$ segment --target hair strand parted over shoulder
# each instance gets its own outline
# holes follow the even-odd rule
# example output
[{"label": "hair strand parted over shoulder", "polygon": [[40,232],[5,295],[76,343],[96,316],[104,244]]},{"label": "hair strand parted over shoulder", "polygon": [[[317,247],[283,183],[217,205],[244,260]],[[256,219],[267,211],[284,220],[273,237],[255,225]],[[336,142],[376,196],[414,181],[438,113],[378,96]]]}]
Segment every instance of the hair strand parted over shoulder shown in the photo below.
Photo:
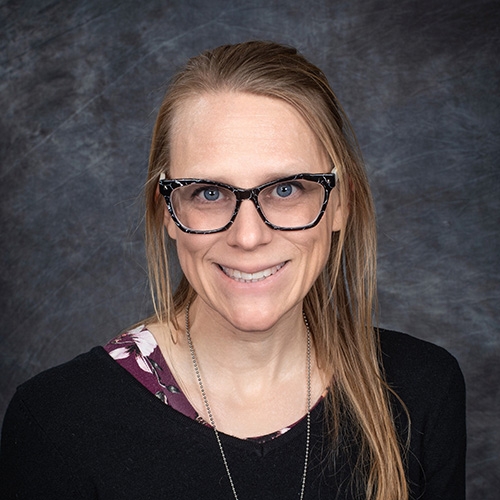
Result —
[{"label": "hair strand parted over shoulder", "polygon": [[356,486],[364,491],[368,500],[408,500],[408,491],[404,467],[405,444],[399,442],[392,418],[390,400],[391,392],[384,380],[381,366],[377,330],[373,326],[373,318],[376,307],[376,242],[374,208],[368,183],[354,133],[323,72],[308,61],[293,48],[271,42],[254,41],[222,46],[190,59],[171,81],[159,111],[153,134],[146,191],[146,243],[152,295],[158,320],[177,323],[177,317],[196,294],[184,276],[174,294],[171,288],[168,265],[167,236],[164,227],[164,201],[158,194],[158,182],[161,174],[170,175],[170,141],[175,125],[176,111],[187,101],[205,93],[244,92],[285,101],[299,112],[318,138],[337,170],[340,201],[349,207],[349,214],[344,228],[334,235],[327,265],[305,298],[304,308],[310,324],[318,361],[331,378],[330,388],[326,402],[328,425],[333,455],[344,422],[348,419],[353,425],[351,439],[355,439],[360,450],[357,466]]}]

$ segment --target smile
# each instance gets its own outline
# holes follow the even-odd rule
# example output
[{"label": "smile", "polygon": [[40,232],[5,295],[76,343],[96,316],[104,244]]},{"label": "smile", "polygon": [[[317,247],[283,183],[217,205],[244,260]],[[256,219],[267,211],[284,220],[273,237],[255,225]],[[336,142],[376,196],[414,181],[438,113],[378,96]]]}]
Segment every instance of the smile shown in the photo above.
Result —
[{"label": "smile", "polygon": [[285,264],[284,262],[277,265],[267,269],[253,273],[246,273],[242,271],[237,270],[222,266],[219,266],[225,274],[232,279],[239,282],[247,283],[251,283],[261,281],[271,276],[281,269]]}]

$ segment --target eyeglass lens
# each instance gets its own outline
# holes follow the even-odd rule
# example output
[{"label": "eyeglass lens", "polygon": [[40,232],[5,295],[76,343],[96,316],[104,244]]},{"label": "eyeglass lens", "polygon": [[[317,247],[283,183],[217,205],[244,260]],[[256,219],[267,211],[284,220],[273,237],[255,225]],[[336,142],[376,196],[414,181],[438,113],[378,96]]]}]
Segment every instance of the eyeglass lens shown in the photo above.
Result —
[{"label": "eyeglass lens", "polygon": [[[316,182],[302,179],[275,183],[261,190],[258,195],[258,202],[260,209],[267,221],[278,227],[289,228],[299,228],[310,224],[315,221],[321,210],[325,195],[324,187]],[[227,225],[233,216],[237,203],[236,195],[226,188],[209,184],[196,183],[174,189],[171,195],[171,201],[173,210],[180,223],[187,228],[199,231],[208,231],[218,229]]]}]

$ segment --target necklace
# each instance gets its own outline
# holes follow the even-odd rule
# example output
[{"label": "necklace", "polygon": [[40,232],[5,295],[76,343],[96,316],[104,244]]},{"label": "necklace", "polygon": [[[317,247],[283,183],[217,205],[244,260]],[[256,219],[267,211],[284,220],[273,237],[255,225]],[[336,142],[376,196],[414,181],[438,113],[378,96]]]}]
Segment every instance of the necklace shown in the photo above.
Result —
[{"label": "necklace", "polygon": [[[209,418],[209,422],[214,431],[221,455],[235,500],[239,500],[220,437],[216,426],[202,381],[194,347],[192,342],[189,325],[189,309],[190,303],[186,306],[185,316],[186,336],[193,365],[203,402]],[[307,318],[303,311],[303,317],[307,332],[307,380],[306,385],[307,389],[306,404],[307,408],[306,421],[306,436],[305,455],[300,494],[300,500],[303,500],[308,466],[310,439],[310,418],[311,396],[311,337],[309,325]]]}]

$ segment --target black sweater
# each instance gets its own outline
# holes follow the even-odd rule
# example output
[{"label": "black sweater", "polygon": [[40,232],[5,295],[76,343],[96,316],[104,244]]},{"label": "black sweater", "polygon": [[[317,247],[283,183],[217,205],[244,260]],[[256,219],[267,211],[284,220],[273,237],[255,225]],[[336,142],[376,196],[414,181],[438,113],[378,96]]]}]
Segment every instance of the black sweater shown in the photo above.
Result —
[{"label": "black sweater", "polygon": [[[232,494],[213,431],[170,408],[149,392],[102,349],[97,347],[65,364],[42,373],[19,387],[8,409],[3,426],[0,460],[0,495],[2,499],[51,500],[90,499],[108,500],[175,499],[232,499]],[[381,331],[384,366],[388,381],[407,406],[411,417],[411,445],[408,461],[408,476],[412,490],[412,499],[427,500],[445,499],[464,500],[465,423],[464,381],[456,360],[443,349],[403,334]],[[283,435],[263,445],[221,434],[224,449],[240,500],[298,499],[305,449],[305,419]],[[340,443],[332,466],[325,458],[323,436],[323,407],[321,403],[312,412],[311,455],[307,478],[305,499],[357,499],[350,485],[354,447],[348,440]],[[397,426],[403,436],[408,423],[396,402]]]}]

